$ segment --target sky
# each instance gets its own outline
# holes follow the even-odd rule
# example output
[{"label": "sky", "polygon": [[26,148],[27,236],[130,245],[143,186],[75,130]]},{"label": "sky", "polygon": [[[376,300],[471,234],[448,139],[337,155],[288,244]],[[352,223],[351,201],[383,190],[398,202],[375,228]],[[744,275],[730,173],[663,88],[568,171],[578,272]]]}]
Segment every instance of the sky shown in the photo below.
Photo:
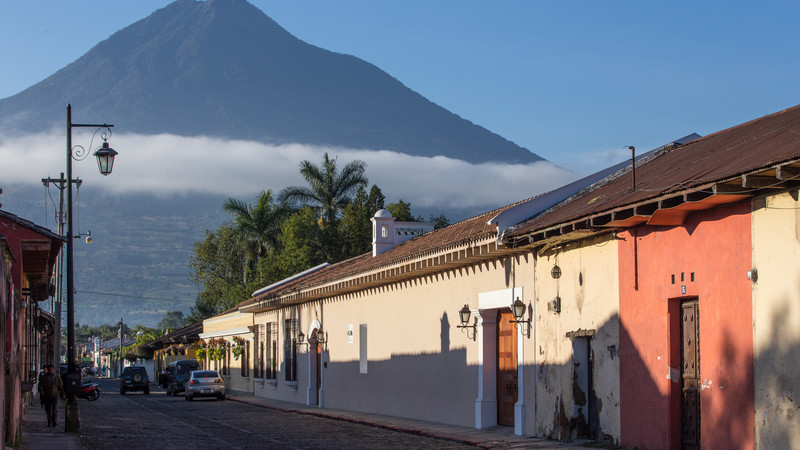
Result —
[{"label": "sky", "polygon": [[[629,158],[629,144],[642,153],[694,132],[705,135],[800,103],[800,2],[626,2],[505,0],[500,2],[465,0],[407,0],[394,2],[370,0],[298,0],[286,1],[252,0],[253,4],[301,40],[326,49],[355,56],[372,63],[433,102],[536,153],[558,166],[478,166],[442,158],[423,161],[387,152],[370,160],[367,174],[383,188],[420,205],[448,201],[497,206],[533,195]],[[83,0],[77,1],[29,0],[22,2],[4,1],[0,7],[0,98],[11,96],[42,80],[86,53],[93,45],[170,3],[165,0]],[[279,149],[288,166],[250,167],[253,179],[240,174],[221,184],[234,196],[253,191],[251,181],[272,170],[273,185],[257,187],[278,190],[285,185],[297,183],[295,164],[312,150],[285,146]],[[157,173],[148,152],[129,157],[116,188],[141,186],[145,165],[158,189],[187,190],[197,181]],[[115,130],[115,148],[131,144],[153,149],[159,137],[125,136],[124,130]],[[399,176],[398,166],[440,182],[417,191]],[[209,153],[209,161],[220,143],[208,140],[190,142]],[[0,142],[0,161],[14,157],[7,138]],[[249,157],[261,150],[254,144],[240,143],[241,157]],[[488,173],[490,189],[467,181]],[[340,149],[340,158],[358,158],[359,151]],[[106,119],[75,117],[79,105],[73,105],[73,118],[86,122]],[[0,178],[13,179],[10,164]],[[54,176],[63,162],[59,157],[51,171]],[[56,143],[64,137],[48,136]],[[133,176],[132,167],[143,169]]]}]

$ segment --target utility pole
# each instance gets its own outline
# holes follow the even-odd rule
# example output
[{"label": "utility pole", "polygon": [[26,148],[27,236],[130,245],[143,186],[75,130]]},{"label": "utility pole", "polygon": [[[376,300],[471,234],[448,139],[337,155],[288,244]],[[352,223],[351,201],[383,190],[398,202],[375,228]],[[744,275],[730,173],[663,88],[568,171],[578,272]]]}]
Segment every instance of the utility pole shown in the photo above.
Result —
[{"label": "utility pole", "polygon": [[[56,294],[51,306],[51,311],[54,316],[55,320],[54,341],[55,339],[54,359],[53,363],[57,364],[61,362],[61,352],[62,316],[61,316],[63,300],[63,262],[64,252],[60,252],[56,264],[55,273],[56,271]],[[65,224],[64,205],[64,191],[67,181],[64,177],[63,171],[58,179],[48,177],[41,180],[44,186],[48,187],[51,182],[59,189],[59,206],[57,219],[58,223],[57,234],[65,238],[64,229]],[[78,188],[83,181],[78,178],[72,180]],[[67,240],[72,237],[66,236]]]},{"label": "utility pole", "polygon": [[118,377],[122,377],[121,376],[123,369],[123,360],[122,356],[123,340],[123,320],[124,319],[120,318],[119,327],[119,339],[120,337],[119,346],[119,368]]}]

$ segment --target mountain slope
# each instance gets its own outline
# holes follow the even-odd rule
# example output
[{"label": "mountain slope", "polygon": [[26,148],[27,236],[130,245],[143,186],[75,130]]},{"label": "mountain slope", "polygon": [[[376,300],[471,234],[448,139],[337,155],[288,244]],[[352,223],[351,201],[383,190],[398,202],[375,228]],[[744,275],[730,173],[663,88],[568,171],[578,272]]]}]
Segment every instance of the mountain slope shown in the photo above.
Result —
[{"label": "mountain slope", "polygon": [[472,162],[524,163],[541,160],[537,155],[432,103],[376,67],[355,57],[331,52],[298,40],[246,0],[179,0],[116,33],[59,72],[16,95],[0,101],[0,130],[39,131],[43,123],[63,126],[65,103],[115,124],[119,131],[146,134],[169,133],[188,136],[203,135],[278,143],[294,142],[377,150],[391,150],[412,155],[427,156],[441,155]]}]

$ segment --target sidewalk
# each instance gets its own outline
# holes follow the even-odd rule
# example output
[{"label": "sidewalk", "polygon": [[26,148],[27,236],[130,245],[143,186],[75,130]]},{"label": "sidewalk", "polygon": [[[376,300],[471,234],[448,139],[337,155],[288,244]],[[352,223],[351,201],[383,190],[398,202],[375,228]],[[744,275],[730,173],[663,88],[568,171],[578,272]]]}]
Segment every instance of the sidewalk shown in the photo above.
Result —
[{"label": "sidewalk", "polygon": [[313,415],[319,417],[340,420],[425,436],[433,437],[489,448],[518,449],[584,449],[588,448],[580,445],[593,441],[579,441],[568,443],[526,436],[515,435],[512,427],[498,426],[480,430],[474,428],[457,426],[389,416],[331,409],[321,409],[316,406],[310,406],[253,396],[229,396],[228,400],[244,403],[285,412]]},{"label": "sidewalk", "polygon": [[64,432],[64,408],[60,405],[57,419],[58,427],[48,427],[46,415],[44,409],[40,407],[38,395],[34,395],[34,404],[29,407],[26,414],[23,416],[22,431],[23,448],[27,450],[52,449],[67,450],[80,450],[78,435]]}]

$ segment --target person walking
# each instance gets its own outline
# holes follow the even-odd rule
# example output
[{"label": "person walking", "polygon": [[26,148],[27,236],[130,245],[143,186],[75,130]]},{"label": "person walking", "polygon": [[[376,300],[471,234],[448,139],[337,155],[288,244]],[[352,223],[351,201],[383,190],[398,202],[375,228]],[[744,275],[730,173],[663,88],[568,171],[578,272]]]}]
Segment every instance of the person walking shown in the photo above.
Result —
[{"label": "person walking", "polygon": [[47,375],[47,369],[48,365],[44,365],[41,370],[37,377],[37,388],[39,396],[40,402],[40,406],[44,409],[44,381]]},{"label": "person walking", "polygon": [[44,378],[44,384],[43,393],[45,410],[49,427],[55,427],[57,416],[59,398],[65,394],[62,381],[60,375],[55,374],[54,365],[50,364],[47,367],[47,373]]}]

